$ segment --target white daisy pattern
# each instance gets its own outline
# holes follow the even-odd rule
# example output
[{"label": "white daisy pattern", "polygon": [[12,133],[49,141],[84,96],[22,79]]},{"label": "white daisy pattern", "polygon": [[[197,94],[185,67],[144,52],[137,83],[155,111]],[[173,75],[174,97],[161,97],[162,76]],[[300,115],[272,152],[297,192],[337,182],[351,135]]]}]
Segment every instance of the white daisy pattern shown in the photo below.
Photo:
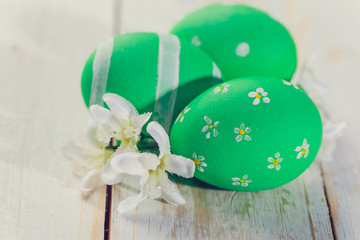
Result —
[{"label": "white daisy pattern", "polygon": [[269,169],[273,169],[274,167],[278,172],[281,168],[281,165],[280,164],[283,160],[284,159],[280,157],[280,153],[278,152],[275,154],[275,158],[271,157],[268,158],[268,162],[272,163],[269,165],[268,166]]},{"label": "white daisy pattern", "polygon": [[208,124],[203,127],[201,132],[207,132],[206,137],[206,139],[209,139],[211,136],[211,132],[214,138],[218,136],[218,131],[216,129],[220,122],[219,121],[215,121],[213,124],[212,121],[208,116],[204,116],[204,119],[206,122]]},{"label": "white daisy pattern", "polygon": [[183,122],[184,118],[184,115],[191,110],[191,108],[187,106],[179,115],[176,121],[180,120],[178,121]]},{"label": "white daisy pattern", "polygon": [[222,93],[226,93],[228,91],[228,87],[231,85],[227,83],[224,83],[222,84],[221,85],[216,87],[214,90],[214,94],[217,94],[221,92]]},{"label": "white daisy pattern", "polygon": [[255,92],[250,92],[248,95],[249,97],[254,98],[253,104],[256,105],[257,105],[261,102],[261,98],[264,103],[269,103],[270,101],[269,97],[267,97],[268,93],[263,90],[265,89],[261,88],[257,88]]},{"label": "white daisy pattern", "polygon": [[296,147],[295,151],[299,153],[298,154],[296,158],[299,159],[303,157],[305,158],[307,157],[309,153],[309,149],[310,145],[308,143],[306,139],[304,139],[303,142],[302,146],[300,146]]},{"label": "white daisy pattern", "polygon": [[199,155],[199,156],[194,152],[192,156],[196,167],[200,172],[204,172],[204,167],[207,167],[207,164],[205,163],[205,159],[204,157]]},{"label": "white daisy pattern", "polygon": [[242,178],[236,177],[232,178],[233,183],[231,184],[235,186],[239,185],[243,187],[247,187],[249,184],[250,183],[253,181],[248,179],[248,175],[244,175]]},{"label": "white daisy pattern", "polygon": [[241,123],[240,128],[236,127],[234,130],[235,133],[237,134],[236,139],[237,142],[241,142],[244,138],[247,141],[251,141],[251,137],[247,134],[251,132],[251,128],[247,127],[246,127],[244,123]]},{"label": "white daisy pattern", "polygon": [[299,89],[299,87],[293,83],[285,80],[282,80],[285,85],[293,86],[295,89]]}]

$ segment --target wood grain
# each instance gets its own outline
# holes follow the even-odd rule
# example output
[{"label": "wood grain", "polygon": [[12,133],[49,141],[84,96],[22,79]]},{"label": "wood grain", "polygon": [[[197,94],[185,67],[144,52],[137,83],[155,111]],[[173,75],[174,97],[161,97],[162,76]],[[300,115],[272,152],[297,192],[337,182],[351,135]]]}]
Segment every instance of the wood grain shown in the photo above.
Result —
[{"label": "wood grain", "polygon": [[63,183],[54,177],[55,169],[63,165],[59,163],[67,161],[60,152],[60,147],[74,136],[88,120],[88,113],[82,101],[79,81],[83,65],[86,58],[99,42],[110,35],[110,26],[111,18],[107,19],[111,7],[106,3],[82,1],[37,1],[0,1],[0,8],[0,82],[0,201],[0,239],[103,239],[105,196],[105,189],[100,189],[88,198],[82,197],[77,190],[65,187]]}]

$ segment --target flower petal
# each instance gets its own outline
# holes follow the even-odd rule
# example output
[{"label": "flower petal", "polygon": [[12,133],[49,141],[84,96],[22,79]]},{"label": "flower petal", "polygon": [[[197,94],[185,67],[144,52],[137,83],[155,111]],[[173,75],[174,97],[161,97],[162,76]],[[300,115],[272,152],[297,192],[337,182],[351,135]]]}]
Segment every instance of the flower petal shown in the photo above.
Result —
[{"label": "flower petal", "polygon": [[297,157],[295,158],[300,159],[302,156],[302,152],[300,151],[297,155]]},{"label": "flower petal", "polygon": [[279,158],[280,157],[280,153],[278,152],[275,154],[275,158]]},{"label": "flower petal", "polygon": [[143,126],[147,123],[150,118],[152,114],[153,113],[146,113],[133,117],[134,128],[138,128],[142,129]]},{"label": "flower petal", "polygon": [[209,124],[212,122],[210,118],[206,116],[204,116],[204,119],[208,125]]},{"label": "flower petal", "polygon": [[184,111],[184,114],[188,112],[190,109],[191,111],[191,108],[187,106]]},{"label": "flower petal", "polygon": [[217,120],[214,124],[214,127],[217,127],[218,126],[220,122],[218,121]]},{"label": "flower petal", "polygon": [[217,94],[220,92],[221,88],[216,87],[214,90],[214,93]]},{"label": "flower petal", "polygon": [[85,176],[81,178],[78,184],[78,187],[80,190],[85,192],[90,191],[94,189],[101,183],[100,174],[100,170],[98,169],[93,169],[88,172],[87,172]]},{"label": "flower petal", "polygon": [[103,99],[109,107],[110,109],[118,119],[128,120],[130,115],[131,116],[136,116],[139,114],[138,113],[134,106],[128,101],[124,98],[116,94],[110,93],[106,93],[103,97]]},{"label": "flower petal", "polygon": [[238,134],[240,130],[239,128],[235,128],[234,131],[234,133]]},{"label": "flower petal", "polygon": [[248,135],[245,135],[244,138],[246,141],[250,141],[251,139],[252,138]]},{"label": "flower petal", "polygon": [[266,92],[264,92],[260,94],[264,97],[265,97],[269,94]]},{"label": "flower petal", "polygon": [[197,166],[197,168],[200,172],[204,172],[204,170],[201,166]]},{"label": "flower petal", "polygon": [[245,133],[247,133],[251,132],[251,128],[247,127],[245,129]]},{"label": "flower petal", "polygon": [[268,160],[268,162],[273,162],[275,160],[271,157],[269,157]]},{"label": "flower petal", "polygon": [[141,175],[148,171],[150,169],[155,170],[157,166],[160,162],[159,158],[154,154],[148,153],[141,153],[129,152],[127,153],[122,153],[117,155],[112,158],[111,163],[112,168],[117,171],[122,172],[133,175]]},{"label": "flower petal", "polygon": [[263,100],[264,103],[269,103],[270,101],[271,100],[267,97],[264,97]]},{"label": "flower petal", "polygon": [[113,129],[111,130],[116,130],[116,131],[120,130],[120,126],[117,120],[111,111],[98,105],[92,105],[90,108],[90,113],[93,119],[99,123],[103,125],[106,125]]},{"label": "flower petal", "polygon": [[295,150],[296,151],[298,152],[302,150],[301,146],[297,146]]},{"label": "flower petal", "polygon": [[236,141],[239,142],[243,139],[243,136],[242,135],[238,135],[236,138]]},{"label": "flower petal", "polygon": [[245,181],[248,177],[248,175],[244,175],[243,178]]},{"label": "flower petal", "polygon": [[193,159],[196,159],[197,157],[196,153],[194,152],[192,155]]},{"label": "flower petal", "polygon": [[305,158],[308,156],[309,152],[309,150],[307,150],[304,155],[304,159]]},{"label": "flower petal", "polygon": [[183,115],[180,119],[180,122],[183,122],[184,117]]},{"label": "flower petal", "polygon": [[203,132],[207,131],[209,127],[207,126],[209,125],[207,125],[203,127],[201,132]]},{"label": "flower petal", "polygon": [[273,169],[275,166],[272,164],[268,165],[269,170],[270,169]]},{"label": "flower petal", "polygon": [[260,102],[261,101],[257,98],[255,98],[253,102],[254,105],[258,105]]},{"label": "flower petal", "polygon": [[264,89],[262,88],[257,88],[256,91],[258,93],[263,93],[264,91]]},{"label": "flower petal", "polygon": [[201,161],[205,160],[206,159],[202,156],[200,156],[197,158]]},{"label": "flower petal", "polygon": [[241,184],[241,186],[246,187],[248,186],[248,183],[245,182]]},{"label": "flower petal", "polygon": [[233,181],[240,181],[240,178],[236,177],[232,178]]},{"label": "flower petal", "polygon": [[200,165],[204,167],[207,167],[207,164],[205,162],[201,162]]},{"label": "flower petal", "polygon": [[248,96],[251,97],[255,97],[257,93],[255,92],[249,92]]},{"label": "flower petal", "polygon": [[218,132],[214,127],[213,131],[213,135],[214,137],[218,136]]},{"label": "flower petal", "polygon": [[206,135],[206,139],[209,139],[210,137],[210,133],[209,131]]},{"label": "flower petal", "polygon": [[111,166],[111,164],[112,158],[110,158],[102,169],[100,175],[101,179],[105,184],[109,185],[113,185],[121,182],[125,174],[122,173],[113,169]]},{"label": "flower petal", "polygon": [[280,165],[277,165],[276,168],[277,171],[279,171],[281,167]]},{"label": "flower petal", "polygon": [[117,208],[118,212],[122,213],[125,212],[129,211],[135,208],[143,201],[148,197],[144,192],[140,192],[138,195],[129,197],[124,200],[121,202],[119,204]]},{"label": "flower petal", "polygon": [[162,191],[161,196],[161,198],[165,200],[167,202],[174,205],[181,205],[186,203],[186,200],[181,196],[180,192],[176,187],[176,190],[171,192],[168,192]]},{"label": "flower petal", "polygon": [[194,162],[190,159],[180,156],[176,155],[172,155],[167,159],[166,164],[166,170],[169,172],[176,174],[185,178],[189,178],[193,177],[195,170],[195,166]]},{"label": "flower petal", "polygon": [[240,183],[238,182],[233,182],[232,185],[240,185]]},{"label": "flower petal", "polygon": [[246,124],[242,123],[241,122],[240,129],[244,130],[245,129],[245,125]]},{"label": "flower petal", "polygon": [[283,158],[279,158],[277,159],[279,163],[283,161]]},{"label": "flower petal", "polygon": [[153,121],[149,123],[147,127],[147,131],[154,139],[157,143],[158,144],[160,153],[159,158],[163,158],[161,157],[166,153],[170,153],[170,146],[169,137],[165,130],[164,129],[158,122]]}]

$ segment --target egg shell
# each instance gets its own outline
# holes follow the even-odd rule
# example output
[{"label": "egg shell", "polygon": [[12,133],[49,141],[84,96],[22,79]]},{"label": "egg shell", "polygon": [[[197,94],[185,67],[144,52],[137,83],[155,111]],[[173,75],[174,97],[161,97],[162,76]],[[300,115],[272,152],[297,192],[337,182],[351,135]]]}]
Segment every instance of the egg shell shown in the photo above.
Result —
[{"label": "egg shell", "polygon": [[[93,79],[97,76],[101,80],[100,84],[105,84],[105,88],[104,92],[100,97],[106,92],[118,94],[131,102],[140,113],[147,112],[153,112],[153,117],[162,124],[170,124],[187,104],[198,95],[210,87],[220,82],[220,74],[219,70],[212,60],[202,50],[195,47],[186,41],[179,39],[177,36],[152,33],[129,33],[127,34],[119,35],[113,38],[112,49],[108,71],[105,77],[99,74],[104,74],[102,70],[98,71],[94,74],[94,59],[99,48],[96,49],[90,56],[87,61],[83,71],[81,83],[83,97],[87,108],[91,103],[92,91],[97,91],[97,88],[93,86]],[[155,106],[158,102],[164,112],[162,114]],[[170,113],[168,112],[173,109],[173,113],[169,118],[161,115]],[[106,58],[97,64],[106,64]],[[171,105],[171,99],[174,99],[174,106]],[[159,83],[160,74],[163,77]],[[102,102],[96,104],[102,105]]]},{"label": "egg shell", "polygon": [[320,115],[315,105],[304,91],[286,81],[270,77],[247,77],[226,82],[206,91],[191,102],[178,117],[171,130],[170,138],[173,153],[193,159],[196,165],[195,177],[209,184],[226,189],[240,191],[257,191],[275,188],[287,183],[296,178],[308,168],[315,158],[320,147],[322,136],[322,125]]},{"label": "egg shell", "polygon": [[231,5],[217,4],[213,4],[195,11],[189,14],[174,26],[170,32],[191,42],[205,51],[209,56],[213,58],[223,74],[223,80],[229,80],[246,76],[271,76],[289,80],[295,72],[297,61],[296,47],[293,39],[287,29],[280,23],[264,12],[251,7],[239,4]]}]

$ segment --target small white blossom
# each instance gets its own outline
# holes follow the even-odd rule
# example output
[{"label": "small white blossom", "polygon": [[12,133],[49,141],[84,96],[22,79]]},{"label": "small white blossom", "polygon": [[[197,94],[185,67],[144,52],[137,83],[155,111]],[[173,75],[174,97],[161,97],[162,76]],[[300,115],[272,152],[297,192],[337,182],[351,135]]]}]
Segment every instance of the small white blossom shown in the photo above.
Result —
[{"label": "small white blossom", "polygon": [[263,90],[265,89],[261,88],[257,88],[256,91],[257,92],[250,92],[248,95],[249,97],[254,98],[253,104],[256,105],[258,105],[259,104],[261,99],[262,99],[264,103],[269,103],[270,101],[271,100],[267,97],[268,93]]},{"label": "small white blossom", "polygon": [[125,153],[121,153],[114,156],[111,162],[111,165],[113,169],[119,172],[134,175],[141,176],[140,184],[141,190],[139,194],[135,196],[132,196],[122,201],[118,206],[118,211],[123,212],[128,211],[134,208],[144,200],[148,198],[152,199],[161,198],[172,204],[185,204],[185,200],[181,195],[176,185],[169,180],[166,171],[187,178],[193,177],[195,166],[194,162],[190,159],[171,154],[170,148],[169,137],[161,125],[156,122],[150,122],[147,128],[148,133],[153,137],[158,144],[160,153],[159,156],[151,153],[137,153],[133,152]]}]

